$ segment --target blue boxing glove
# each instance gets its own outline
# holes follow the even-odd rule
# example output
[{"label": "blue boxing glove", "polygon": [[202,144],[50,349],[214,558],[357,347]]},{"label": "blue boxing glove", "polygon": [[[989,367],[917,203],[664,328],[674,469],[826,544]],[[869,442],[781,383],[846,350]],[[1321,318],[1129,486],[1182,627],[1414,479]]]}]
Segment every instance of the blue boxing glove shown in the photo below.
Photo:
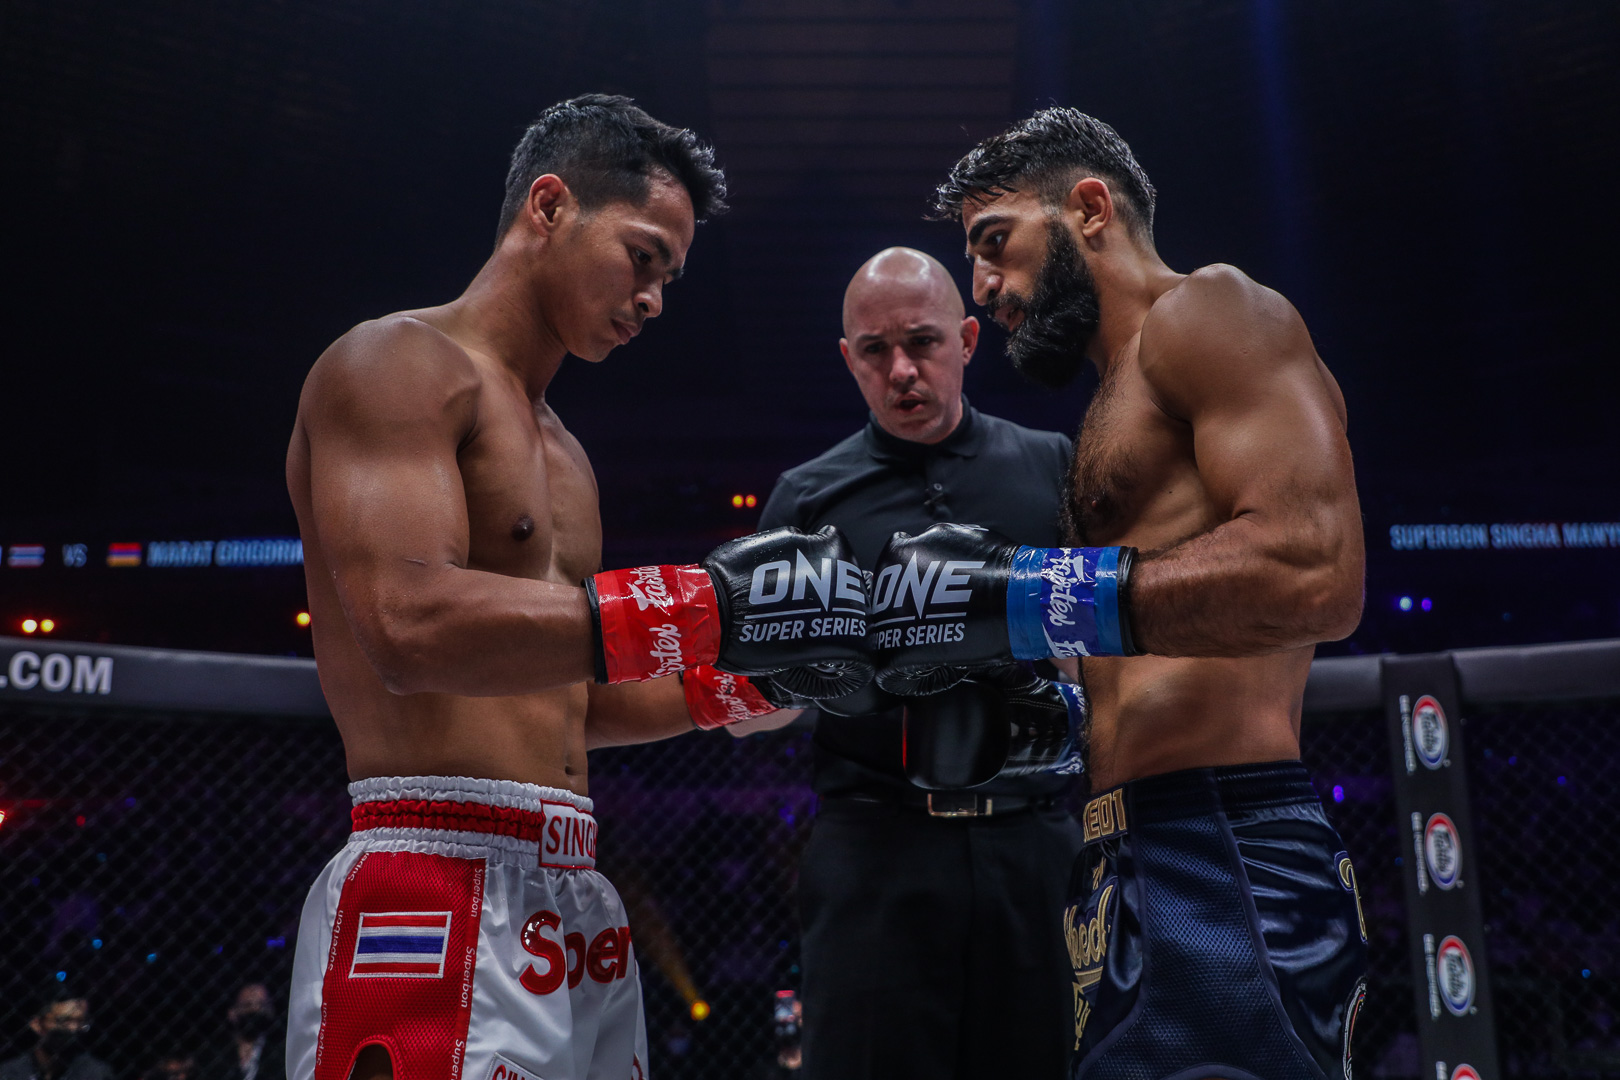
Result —
[{"label": "blue boxing glove", "polygon": [[877,664],[879,686],[896,694],[926,694],[945,689],[970,672],[988,670],[1014,659],[1031,660],[1066,657],[1139,655],[1130,629],[1128,587],[1135,548],[1039,548],[1016,546],[991,530],[971,525],[935,525],[915,538],[897,532],[880,554],[872,585],[867,643]]}]

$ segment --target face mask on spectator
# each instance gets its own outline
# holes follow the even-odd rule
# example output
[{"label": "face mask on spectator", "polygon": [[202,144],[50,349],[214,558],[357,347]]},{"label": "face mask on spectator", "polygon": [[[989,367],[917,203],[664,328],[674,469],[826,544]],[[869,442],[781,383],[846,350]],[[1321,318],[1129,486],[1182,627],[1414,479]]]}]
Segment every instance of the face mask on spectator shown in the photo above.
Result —
[{"label": "face mask on spectator", "polygon": [[232,1028],[238,1036],[245,1039],[256,1039],[268,1031],[274,1020],[274,1015],[265,1011],[256,1010],[238,1014],[232,1021]]},{"label": "face mask on spectator", "polygon": [[78,1049],[81,1039],[80,1033],[76,1030],[64,1028],[51,1028],[42,1033],[40,1043],[45,1052],[54,1057],[62,1057],[70,1055]]}]

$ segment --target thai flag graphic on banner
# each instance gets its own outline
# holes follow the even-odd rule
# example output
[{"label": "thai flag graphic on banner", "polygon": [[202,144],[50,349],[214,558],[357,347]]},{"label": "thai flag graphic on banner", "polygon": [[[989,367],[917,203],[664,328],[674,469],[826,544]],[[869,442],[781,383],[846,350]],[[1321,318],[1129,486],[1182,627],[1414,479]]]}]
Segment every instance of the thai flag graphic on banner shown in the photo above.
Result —
[{"label": "thai flag graphic on banner", "polygon": [[14,567],[40,567],[44,565],[44,558],[45,550],[44,545],[34,544],[17,544],[11,546],[8,558],[8,565]]},{"label": "thai flag graphic on banner", "polygon": [[411,912],[361,913],[353,958],[349,974],[353,977],[375,977],[438,978],[443,977],[451,912]]}]

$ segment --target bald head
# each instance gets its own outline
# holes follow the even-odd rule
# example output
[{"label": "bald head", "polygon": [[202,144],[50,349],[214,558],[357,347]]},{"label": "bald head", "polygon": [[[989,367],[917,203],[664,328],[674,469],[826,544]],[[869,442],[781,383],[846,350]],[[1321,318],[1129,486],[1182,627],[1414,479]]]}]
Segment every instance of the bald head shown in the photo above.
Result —
[{"label": "bald head", "polygon": [[846,288],[843,307],[843,325],[846,337],[853,339],[852,316],[875,306],[891,310],[897,303],[932,310],[941,321],[960,322],[965,313],[965,306],[958,288],[943,265],[938,260],[923,252],[905,247],[892,247],[879,252],[862,265]]},{"label": "bald head", "polygon": [[972,356],[978,335],[978,321],[965,315],[963,300],[951,276],[935,258],[914,249],[895,247],[879,252],[860,267],[846,290],[843,308],[844,338],[840,345],[847,364],[878,424],[893,435],[914,442],[935,443],[949,436],[961,420],[963,371]]}]

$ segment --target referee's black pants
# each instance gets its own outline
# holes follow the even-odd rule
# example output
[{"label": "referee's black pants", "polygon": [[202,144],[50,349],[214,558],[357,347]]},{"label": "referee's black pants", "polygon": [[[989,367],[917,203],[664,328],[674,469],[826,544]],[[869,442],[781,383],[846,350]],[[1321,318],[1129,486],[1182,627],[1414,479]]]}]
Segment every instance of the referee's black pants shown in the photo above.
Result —
[{"label": "referee's black pants", "polygon": [[1065,811],[1036,809],[987,818],[935,818],[918,809],[842,798],[824,798],[800,867],[805,1071],[806,1080],[982,1080],[1060,1080],[1073,1039],[1073,979],[1060,922],[1073,863],[1082,846],[1080,828]]}]

